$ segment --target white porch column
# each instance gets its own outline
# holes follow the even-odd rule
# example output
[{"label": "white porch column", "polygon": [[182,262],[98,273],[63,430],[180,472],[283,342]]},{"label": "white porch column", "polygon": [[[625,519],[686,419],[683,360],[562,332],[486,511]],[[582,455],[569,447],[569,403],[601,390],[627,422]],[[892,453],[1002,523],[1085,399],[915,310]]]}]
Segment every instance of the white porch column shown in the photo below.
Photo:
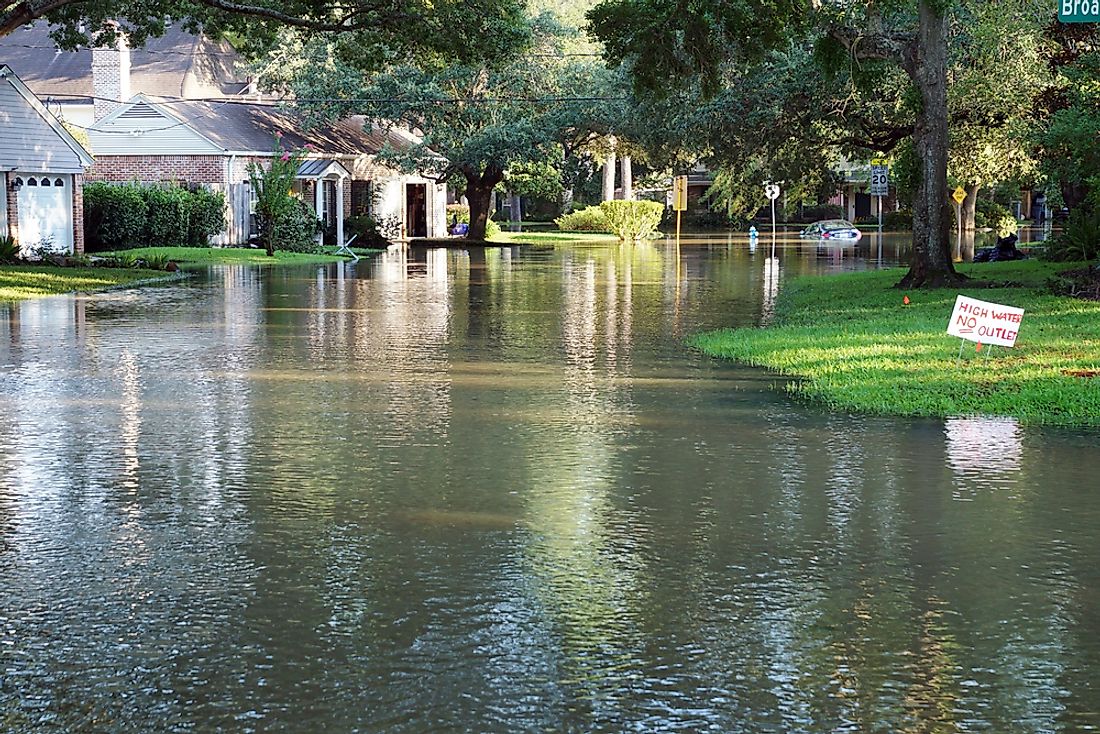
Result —
[{"label": "white porch column", "polygon": [[338,178],[336,188],[336,233],[337,247],[343,247],[345,242],[344,239],[344,195],[345,178],[342,176]]},{"label": "white porch column", "polygon": [[[321,219],[323,215],[323,180],[320,178],[314,178],[315,197],[315,214],[318,219]],[[318,242],[323,242],[324,233],[318,233],[316,238]]]}]

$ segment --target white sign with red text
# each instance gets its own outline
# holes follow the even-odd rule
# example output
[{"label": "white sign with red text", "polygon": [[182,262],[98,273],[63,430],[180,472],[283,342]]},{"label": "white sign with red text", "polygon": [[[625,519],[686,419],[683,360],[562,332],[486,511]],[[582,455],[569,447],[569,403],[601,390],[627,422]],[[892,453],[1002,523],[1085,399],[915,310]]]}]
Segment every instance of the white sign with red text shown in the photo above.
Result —
[{"label": "white sign with red text", "polygon": [[947,329],[948,334],[981,344],[1013,347],[1019,331],[1024,313],[1023,309],[987,302],[958,295]]}]

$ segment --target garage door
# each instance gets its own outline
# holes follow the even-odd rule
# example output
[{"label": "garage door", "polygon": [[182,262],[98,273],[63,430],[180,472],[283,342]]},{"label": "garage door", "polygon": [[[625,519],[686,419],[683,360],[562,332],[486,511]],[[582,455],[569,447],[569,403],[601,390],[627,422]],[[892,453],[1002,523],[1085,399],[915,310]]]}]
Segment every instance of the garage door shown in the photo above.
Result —
[{"label": "garage door", "polygon": [[40,247],[47,247],[54,251],[72,252],[72,177],[68,175],[17,174],[19,240],[25,256],[31,254]]}]

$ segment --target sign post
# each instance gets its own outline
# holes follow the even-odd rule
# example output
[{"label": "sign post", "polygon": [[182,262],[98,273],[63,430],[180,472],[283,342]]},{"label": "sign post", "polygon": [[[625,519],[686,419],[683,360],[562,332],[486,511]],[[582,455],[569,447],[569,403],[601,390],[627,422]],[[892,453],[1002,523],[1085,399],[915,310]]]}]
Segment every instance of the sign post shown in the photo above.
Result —
[{"label": "sign post", "polygon": [[965,190],[962,186],[958,186],[952,193],[951,196],[955,203],[957,226],[957,238],[956,251],[961,259],[961,242],[962,238],[961,217],[961,206],[967,195]]},{"label": "sign post", "polygon": [[673,184],[673,208],[676,213],[676,243],[678,248],[680,240],[681,213],[687,210],[687,205],[688,201],[687,190],[688,177],[685,175],[674,177]]},{"label": "sign post", "polygon": [[776,238],[776,226],[775,203],[780,194],[780,188],[778,184],[774,184],[768,183],[764,188],[766,197],[770,200],[771,204],[772,240],[772,256],[774,257],[775,244]]},{"label": "sign post", "polygon": [[887,159],[876,158],[871,160],[871,168],[870,195],[878,197],[878,231],[881,243],[882,230],[883,206],[883,197],[888,196],[889,167]]}]

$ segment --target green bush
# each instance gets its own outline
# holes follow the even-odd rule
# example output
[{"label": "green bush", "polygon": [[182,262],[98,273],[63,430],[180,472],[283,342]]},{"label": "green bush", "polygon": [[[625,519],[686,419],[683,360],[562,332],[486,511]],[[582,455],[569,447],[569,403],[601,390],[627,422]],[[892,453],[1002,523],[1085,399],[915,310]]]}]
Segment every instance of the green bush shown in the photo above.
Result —
[{"label": "green bush", "polygon": [[16,262],[20,257],[20,247],[13,236],[0,236],[0,263],[8,264]]},{"label": "green bush", "polygon": [[811,223],[821,220],[838,219],[843,217],[843,211],[841,206],[833,204],[824,204],[820,205],[803,207],[796,221],[807,223]]},{"label": "green bush", "polygon": [[209,245],[210,239],[223,231],[226,226],[226,214],[227,204],[224,194],[204,188],[199,188],[191,193],[190,218],[188,232],[188,245],[196,247],[205,247]]},{"label": "green bush", "polygon": [[193,191],[168,185],[114,184],[93,181],[84,186],[85,232],[86,247],[89,251],[130,248],[147,245],[174,246],[206,246],[210,238],[224,229],[226,201],[222,193],[200,189]]},{"label": "green bush", "polygon": [[191,197],[190,192],[177,187],[159,186],[151,186],[141,189],[147,205],[147,221],[144,237],[146,243],[161,246],[186,246],[188,237]]},{"label": "green bush", "polygon": [[275,216],[271,229],[271,239],[275,249],[303,253],[315,253],[321,251],[315,239],[317,233],[321,231],[320,224],[313,211],[301,199],[292,199],[291,204]]},{"label": "green bush", "polygon": [[635,201],[625,200],[603,201],[600,206],[607,219],[611,232],[624,241],[633,241],[647,237],[658,228],[664,213],[664,206],[658,202],[641,200]]},{"label": "green bush", "polygon": [[1015,217],[1007,207],[987,200],[979,199],[976,204],[975,219],[975,228],[980,229],[991,229],[996,231],[998,235],[1003,236],[1018,230],[1018,223]]},{"label": "green bush", "polygon": [[913,226],[913,213],[909,210],[897,210],[899,211],[883,212],[883,229],[889,231],[904,231],[911,230]]},{"label": "green bush", "polygon": [[608,233],[612,231],[607,216],[599,206],[589,206],[589,207],[566,214],[553,220],[560,230],[565,231]]},{"label": "green bush", "polygon": [[[447,214],[447,221],[448,229],[455,221],[469,225],[469,206],[462,204],[450,204],[446,206]],[[486,238],[490,239],[500,234],[501,230],[499,224],[489,218],[486,225]]]},{"label": "green bush", "polygon": [[377,221],[370,215],[363,214],[349,217],[345,220],[345,234],[346,238],[356,237],[353,245],[360,248],[385,248],[390,244],[390,240],[383,234],[381,223]]},{"label": "green bush", "polygon": [[145,234],[148,209],[142,186],[136,183],[124,184],[109,184],[101,182],[92,182],[84,186],[85,234],[86,245],[89,250],[126,248],[146,244],[143,240]]},{"label": "green bush", "polygon": [[1090,210],[1081,208],[1072,212],[1061,233],[1049,240],[1045,255],[1048,259],[1058,261],[1082,261],[1093,260],[1100,256],[1100,210]]}]

